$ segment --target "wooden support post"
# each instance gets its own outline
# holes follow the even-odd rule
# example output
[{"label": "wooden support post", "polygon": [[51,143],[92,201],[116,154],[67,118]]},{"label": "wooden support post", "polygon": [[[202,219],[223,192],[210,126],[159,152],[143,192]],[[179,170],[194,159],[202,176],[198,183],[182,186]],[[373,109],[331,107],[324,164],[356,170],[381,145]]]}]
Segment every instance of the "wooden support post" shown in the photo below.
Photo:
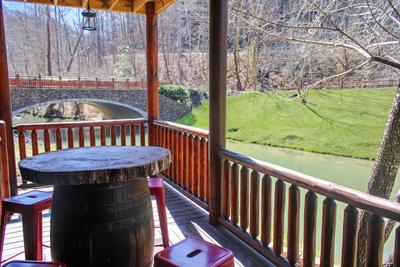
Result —
[{"label": "wooden support post", "polygon": [[145,7],[146,13],[146,46],[147,68],[147,103],[148,121],[149,125],[148,130],[148,141],[150,146],[155,144],[155,134],[153,122],[154,120],[159,118],[159,111],[158,88],[158,36],[157,15],[155,12],[155,2],[147,2]]},{"label": "wooden support post", "polygon": [[220,213],[221,199],[221,162],[218,156],[218,151],[226,148],[226,81],[227,59],[227,36],[228,14],[228,0],[210,0],[209,9],[210,13],[209,52],[209,165],[209,220],[212,225],[217,225]]},{"label": "wooden support post", "polygon": [[17,195],[17,185],[16,168],[15,159],[14,140],[12,126],[11,94],[10,96],[9,81],[7,61],[6,43],[5,36],[5,27],[4,23],[3,14],[2,0],[0,0],[0,120],[4,120],[6,124],[7,138],[8,156],[10,184],[11,195]]}]

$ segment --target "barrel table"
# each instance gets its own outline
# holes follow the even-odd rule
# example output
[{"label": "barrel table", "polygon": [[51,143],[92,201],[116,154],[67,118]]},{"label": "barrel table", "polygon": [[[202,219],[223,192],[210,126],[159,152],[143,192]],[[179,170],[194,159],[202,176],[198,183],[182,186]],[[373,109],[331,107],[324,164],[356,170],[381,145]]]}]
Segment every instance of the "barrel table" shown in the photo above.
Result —
[{"label": "barrel table", "polygon": [[166,149],[157,147],[134,147],[105,146],[101,147],[87,147],[54,151],[41,154],[25,159],[19,162],[22,177],[27,180],[38,184],[49,185],[54,185],[51,218],[51,250],[53,261],[62,262],[72,267],[112,266],[116,267],[151,266],[153,259],[154,236],[152,208],[146,177],[157,174],[169,167],[171,160],[170,151]]}]

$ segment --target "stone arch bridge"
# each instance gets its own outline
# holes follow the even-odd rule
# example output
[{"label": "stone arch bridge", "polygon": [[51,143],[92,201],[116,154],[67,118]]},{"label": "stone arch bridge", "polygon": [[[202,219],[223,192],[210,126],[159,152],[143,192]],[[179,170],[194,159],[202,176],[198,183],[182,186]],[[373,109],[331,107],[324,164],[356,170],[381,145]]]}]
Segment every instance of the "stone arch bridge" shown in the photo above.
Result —
[{"label": "stone arch bridge", "polygon": [[[63,88],[11,88],[12,106],[12,110],[14,115],[33,108],[54,103],[79,102],[90,104],[98,108],[110,117],[124,117],[135,116],[147,117],[147,94],[146,90],[136,89],[126,90],[128,89],[89,89],[85,88],[79,89]],[[161,119],[173,121],[181,117],[191,110],[188,106],[161,95],[159,95],[159,101],[160,115]]]}]

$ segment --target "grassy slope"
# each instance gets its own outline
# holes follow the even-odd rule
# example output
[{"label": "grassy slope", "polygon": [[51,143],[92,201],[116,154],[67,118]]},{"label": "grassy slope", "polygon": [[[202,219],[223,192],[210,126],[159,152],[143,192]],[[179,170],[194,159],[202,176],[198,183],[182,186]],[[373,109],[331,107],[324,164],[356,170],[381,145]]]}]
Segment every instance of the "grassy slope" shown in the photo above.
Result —
[{"label": "grassy slope", "polygon": [[[240,141],[299,149],[314,152],[370,159],[374,158],[380,141],[395,92],[395,89],[349,89],[340,91],[334,90],[314,91],[310,93],[307,105],[303,105],[297,100],[290,100],[287,96],[294,92],[278,93],[248,93],[241,96],[228,98],[227,138]],[[207,102],[177,122],[201,128],[208,128],[208,104]]]}]

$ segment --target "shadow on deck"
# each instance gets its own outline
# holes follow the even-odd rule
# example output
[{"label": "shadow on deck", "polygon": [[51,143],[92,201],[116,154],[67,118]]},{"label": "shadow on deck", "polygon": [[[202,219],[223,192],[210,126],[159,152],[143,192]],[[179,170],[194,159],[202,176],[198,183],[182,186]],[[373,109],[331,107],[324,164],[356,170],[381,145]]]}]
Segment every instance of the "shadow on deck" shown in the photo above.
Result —
[{"label": "shadow on deck", "polygon": [[[170,244],[174,244],[187,237],[192,236],[196,236],[229,249],[233,251],[235,255],[235,266],[274,266],[266,261],[253,250],[232,235],[226,230],[219,227],[213,227],[208,222],[208,213],[167,184],[165,185]],[[15,214],[7,225],[4,250],[3,255],[3,259],[7,259],[14,255],[23,251],[23,241],[21,217]],[[155,231],[155,253],[163,249],[161,246],[156,246],[162,243],[160,228],[157,227],[159,223],[155,203],[153,199],[153,209],[156,228]],[[45,212],[43,220],[43,237],[44,243],[48,245],[50,242],[50,217],[48,212]],[[50,248],[44,248],[44,260],[51,260],[50,252]],[[24,259],[24,253],[17,255],[14,259]]]}]

